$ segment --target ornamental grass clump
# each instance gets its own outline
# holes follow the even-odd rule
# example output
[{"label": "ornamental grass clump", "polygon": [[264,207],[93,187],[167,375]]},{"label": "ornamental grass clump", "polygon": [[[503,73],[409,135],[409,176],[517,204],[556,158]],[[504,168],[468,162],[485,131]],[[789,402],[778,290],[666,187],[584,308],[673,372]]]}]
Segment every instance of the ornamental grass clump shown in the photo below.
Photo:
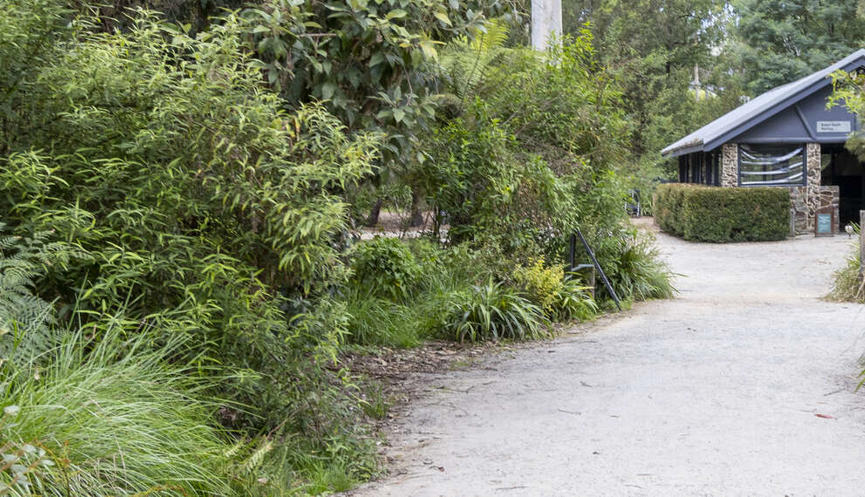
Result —
[{"label": "ornamental grass clump", "polygon": [[485,284],[472,286],[469,290],[453,293],[446,303],[445,317],[441,325],[441,333],[451,339],[473,342],[507,339],[521,340],[544,337],[550,335],[547,327],[548,321],[541,308],[524,298],[516,291],[497,282],[490,281]]},{"label": "ornamental grass clump", "polygon": [[67,335],[61,345],[43,356],[34,358],[28,367],[16,368],[7,363],[2,369],[0,384],[0,405],[4,406],[0,427],[0,448],[5,465],[0,465],[0,495],[81,496],[112,496],[152,494],[170,496],[211,495],[232,495],[228,449],[224,434],[213,426],[214,404],[199,399],[203,385],[191,379],[186,371],[166,365],[165,358],[182,344],[175,340],[159,351],[145,350],[146,336],[124,341],[116,331],[97,341],[88,340],[80,329]]},{"label": "ornamental grass clump", "polygon": [[[859,247],[857,243],[852,252],[845,262],[845,265],[833,273],[833,281],[832,290],[827,297],[832,300],[846,302],[854,302],[865,303],[865,281],[860,280],[860,272],[861,264]],[[853,224],[853,232],[859,234],[860,226]]]}]

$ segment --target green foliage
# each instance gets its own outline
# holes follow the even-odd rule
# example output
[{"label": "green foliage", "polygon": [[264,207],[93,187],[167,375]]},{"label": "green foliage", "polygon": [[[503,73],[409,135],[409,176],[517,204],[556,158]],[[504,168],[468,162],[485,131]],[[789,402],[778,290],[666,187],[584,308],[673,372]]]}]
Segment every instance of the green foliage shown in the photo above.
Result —
[{"label": "green foliage", "polygon": [[832,300],[843,302],[852,302],[865,303],[865,283],[860,278],[861,261],[860,258],[860,252],[858,242],[845,262],[844,266],[833,273],[833,282],[832,289],[828,296]]},{"label": "green foliage", "polygon": [[517,285],[524,293],[529,301],[540,307],[545,313],[550,314],[564,289],[564,268],[560,265],[546,267],[543,258],[537,258],[526,266],[518,266],[514,271],[514,279]]},{"label": "green foliage", "polygon": [[[597,252],[598,257],[604,261],[602,266],[618,296],[625,300],[640,300],[671,298],[676,293],[670,281],[672,275],[666,264],[661,260],[653,239],[649,234],[641,233],[634,228],[618,230],[615,235],[599,245]],[[602,287],[598,291],[606,292],[606,288]]]},{"label": "green foliage", "polygon": [[[504,49],[497,45],[478,51],[457,43],[448,48],[449,57],[461,61],[450,68],[461,74],[470,70],[473,57],[484,69],[471,85],[477,95],[457,111],[458,117],[443,122],[431,138],[429,158],[423,165],[423,189],[439,223],[449,224],[448,238],[451,243],[470,241],[501,260],[522,263],[544,254],[549,260],[560,259],[565,237],[578,225],[604,225],[622,221],[621,196],[609,204],[616,207],[603,213],[598,208],[598,186],[606,182],[623,147],[624,127],[616,85],[596,62],[588,32],[579,38],[564,40],[564,44],[547,54],[521,49]],[[450,77],[458,81],[470,79],[468,75]],[[496,52],[493,59],[487,52]]]},{"label": "green foliage", "polygon": [[485,284],[475,285],[466,291],[452,293],[447,304],[447,310],[439,331],[443,336],[463,342],[467,341],[474,342],[488,340],[513,339],[518,340],[536,338],[547,336],[546,321],[542,309],[521,296],[515,291],[499,283],[490,281]]},{"label": "green foliage", "polygon": [[470,239],[485,226],[493,224],[511,199],[518,184],[520,171],[514,162],[510,149],[513,145],[507,131],[486,115],[486,107],[479,103],[473,109],[475,113],[470,122],[463,118],[455,119],[436,131],[431,147],[433,158],[424,163],[425,190],[429,195],[429,202],[436,211],[434,234],[442,224],[449,224],[448,238],[453,242],[458,243]]},{"label": "green foliage", "polygon": [[[144,16],[128,34],[91,34],[70,42],[70,50],[42,73],[27,90],[51,119],[28,121],[31,146],[46,147],[42,152],[15,153],[4,159],[0,180],[7,192],[0,202],[15,233],[54,230],[54,238],[77,244],[90,258],[40,283],[69,304],[74,298],[84,311],[126,308],[132,317],[170,324],[175,331],[198,336],[196,354],[223,354],[228,348],[237,355],[223,365],[270,376],[283,369],[281,364],[266,365],[262,357],[286,361],[290,343],[327,346],[330,331],[312,329],[315,318],[301,319],[290,330],[277,289],[292,298],[312,294],[343,277],[335,242],[345,229],[346,208],[336,193],[368,172],[376,154],[372,137],[345,138],[342,126],[318,106],[305,107],[286,115],[277,96],[260,91],[259,72],[240,46],[238,24],[230,20],[195,40]],[[77,298],[70,289],[82,289]]]},{"label": "green foliage", "polygon": [[748,86],[756,95],[779,85],[787,83],[811,73],[817,69],[828,66],[860,48],[865,40],[865,21],[857,11],[860,4],[859,0],[837,0],[829,1],[797,0],[789,1],[767,0],[738,0],[733,3],[739,18],[736,34],[739,42],[736,47],[737,65],[745,70],[749,81]]},{"label": "green foliage", "polygon": [[[556,268],[567,236],[578,225],[600,237],[619,236],[624,186],[617,171],[627,132],[618,85],[597,59],[588,31],[544,55],[507,45],[504,23],[483,25],[484,16],[509,8],[498,2],[414,0],[294,2],[270,0],[210,22],[202,18],[219,6],[238,7],[234,0],[158,2],[179,25],[163,23],[159,14],[120,9],[158,4],[152,0],[124,0],[95,10],[123,18],[111,20],[67,12],[52,0],[12,0],[0,13],[0,102],[4,109],[0,139],[0,208],[10,236],[0,239],[0,323],[6,332],[3,367],[18,369],[2,378],[7,401],[35,415],[26,432],[8,431],[3,448],[34,467],[53,461],[51,471],[0,472],[5,479],[51,485],[68,476],[82,495],[117,495],[152,492],[192,495],[282,495],[295,491],[340,491],[376,473],[374,448],[359,414],[378,415],[382,405],[365,402],[361,384],[337,364],[342,344],[413,346],[436,334],[457,340],[520,339],[548,336],[548,319],[587,319],[597,308],[578,280],[563,279],[560,269],[527,268],[523,287],[540,306],[504,284],[514,267],[542,256]],[[436,214],[434,242],[378,239],[349,248],[350,214],[365,196],[418,210],[426,203]],[[49,366],[24,363],[47,347],[27,351],[21,341],[32,335],[51,345],[51,307],[61,328],[77,330],[58,352],[42,356]],[[73,417],[27,403],[36,398],[64,407]],[[227,447],[217,420],[238,440]],[[115,448],[106,441],[111,432],[125,437]],[[602,257],[623,257],[624,251],[609,250]],[[630,262],[621,271],[640,271]]]},{"label": "green foliage", "polygon": [[[372,186],[374,190],[396,183],[414,185],[415,169],[423,159],[422,138],[430,128],[440,100],[438,71],[439,47],[450,40],[468,37],[482,29],[487,15],[516,11],[505,2],[489,0],[454,1],[436,0],[387,0],[374,2],[335,0],[312,2],[290,2],[283,0],[265,0],[244,12],[245,30],[269,84],[292,105],[319,100],[353,132],[372,131],[383,135],[382,155]],[[377,218],[376,210],[370,221]]]},{"label": "green foliage", "polygon": [[27,115],[32,103],[26,92],[27,87],[39,73],[39,69],[61,53],[64,40],[73,35],[78,29],[78,24],[70,21],[70,13],[63,3],[53,0],[11,0],[4,2],[0,20],[0,113],[3,117],[0,121],[0,154],[5,155],[9,153],[11,144],[19,134],[27,133],[27,126],[22,126],[21,120],[36,117]]},{"label": "green foliage", "polygon": [[225,436],[209,424],[215,407],[194,397],[204,386],[179,369],[165,366],[165,360],[179,344],[175,339],[159,352],[147,351],[144,337],[123,341],[116,329],[98,341],[87,340],[81,331],[73,332],[41,362],[47,365],[15,369],[5,366],[0,384],[0,405],[5,406],[0,426],[5,469],[12,469],[6,464],[20,464],[26,468],[23,477],[9,479],[9,472],[0,471],[0,488],[7,484],[5,495],[98,496],[136,495],[153,492],[166,496],[197,495],[235,495],[230,485],[231,466],[227,453],[230,447],[221,439]]},{"label": "green foliage", "polygon": [[434,336],[445,312],[448,301],[454,293],[465,291],[476,281],[489,276],[487,267],[475,252],[463,247],[442,248],[424,239],[405,241],[389,238],[388,245],[401,245],[400,251],[407,249],[413,254],[415,279],[412,291],[409,297],[394,299],[379,291],[383,297],[370,294],[372,287],[350,288],[344,296],[347,312],[350,316],[346,338],[348,342],[361,345],[376,345],[392,347],[413,347]]},{"label": "green foliage", "polygon": [[[844,71],[837,71],[831,75],[833,82],[833,92],[829,99],[829,106],[831,107],[842,104],[852,113],[856,115],[861,119],[865,114],[865,79],[864,75],[856,73],[848,73]],[[848,138],[844,146],[861,160],[865,157],[865,135],[860,131],[854,131]]]},{"label": "green foliage", "polygon": [[428,335],[425,323],[428,318],[421,312],[426,306],[415,302],[401,304],[389,299],[375,297],[365,293],[353,293],[347,297],[346,310],[350,317],[348,326],[346,340],[352,343],[362,345],[373,345],[406,348],[417,346]]},{"label": "green foliage", "polygon": [[363,288],[372,295],[378,294],[387,296],[395,300],[400,300],[409,297],[418,280],[421,268],[406,245],[399,238],[381,237],[376,236],[373,240],[359,243],[353,248],[351,267],[353,271],[352,282],[359,288]]},{"label": "green foliage", "polygon": [[57,334],[52,329],[55,319],[54,310],[51,304],[34,294],[34,281],[48,270],[64,268],[73,258],[82,257],[81,253],[64,242],[48,242],[49,232],[36,233],[31,239],[18,236],[1,235],[6,226],[0,221],[0,367],[6,360],[19,365],[55,346]]},{"label": "green foliage", "polygon": [[[563,0],[563,28],[566,33],[577,34],[587,21],[595,40],[599,59],[617,79],[622,93],[622,106],[630,124],[628,146],[630,162],[636,163],[656,161],[662,148],[706,122],[703,109],[708,107],[696,101],[689,87],[695,66],[699,66],[702,83],[717,92],[726,93],[731,86],[728,68],[722,57],[714,55],[723,44],[730,27],[729,10],[725,3],[710,0]],[[740,95],[732,88],[733,100]]]},{"label": "green foliage", "polygon": [[[461,37],[448,44],[441,57],[441,64],[445,82],[451,94],[458,99],[459,105],[463,108],[476,97],[489,94],[495,88],[485,87],[492,81],[491,74],[508,50],[504,48],[508,35],[508,29],[506,24],[500,21],[487,22],[484,31],[479,33],[472,39]],[[463,109],[457,109],[458,113]]]},{"label": "green foliage", "polygon": [[[41,233],[33,241],[14,236],[0,236],[0,336],[19,330],[37,332],[45,330],[46,326],[53,318],[51,305],[33,294],[33,280],[41,271],[43,264],[50,264],[54,258],[54,254],[63,254],[62,244],[50,244],[45,248],[41,243],[48,233]],[[0,231],[4,227],[0,223]]]},{"label": "green foliage", "polygon": [[583,321],[592,318],[598,311],[598,305],[590,292],[591,288],[586,286],[577,278],[572,275],[565,277],[561,285],[554,296],[552,307],[552,317],[558,321],[571,321],[576,320]]},{"label": "green foliage", "polygon": [[[319,105],[310,104],[286,113],[280,97],[262,89],[259,68],[243,47],[239,21],[231,16],[194,38],[142,12],[126,32],[86,33],[56,41],[57,56],[41,65],[15,89],[27,106],[10,117],[19,133],[0,135],[0,148],[13,152],[0,158],[0,207],[14,237],[51,230],[48,243],[63,241],[85,255],[62,267],[55,265],[34,281],[39,296],[56,302],[63,319],[94,325],[93,333],[104,331],[100,317],[123,310],[128,318],[121,325],[131,334],[152,326],[158,336],[150,342],[155,349],[175,335],[186,337],[171,360],[192,366],[191,375],[219,374],[210,394],[245,408],[224,407],[219,420],[251,435],[270,431],[283,440],[298,439],[292,450],[324,460],[342,460],[352,479],[370,475],[372,451],[353,419],[358,400],[348,394],[355,386],[344,376],[322,369],[320,361],[334,359],[348,319],[342,304],[326,297],[348,274],[342,258],[348,211],[340,194],[371,171],[379,138],[361,133],[348,138],[345,128]],[[3,25],[15,25],[19,10],[0,12]],[[21,57],[4,46],[2,57]]]},{"label": "green foliage", "polygon": [[726,242],[782,240],[790,233],[790,192],[785,188],[724,188],[677,184],[667,184],[658,186],[655,198],[656,220],[663,230],[689,240],[722,243]]}]

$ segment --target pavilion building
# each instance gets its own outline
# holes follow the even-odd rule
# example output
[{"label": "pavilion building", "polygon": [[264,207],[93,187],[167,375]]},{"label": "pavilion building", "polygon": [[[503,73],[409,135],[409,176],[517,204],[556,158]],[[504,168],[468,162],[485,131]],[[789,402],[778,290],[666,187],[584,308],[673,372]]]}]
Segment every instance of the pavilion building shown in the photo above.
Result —
[{"label": "pavilion building", "polygon": [[837,233],[840,226],[852,221],[859,222],[859,209],[865,209],[865,167],[844,145],[850,134],[859,130],[857,119],[842,103],[828,109],[827,104],[833,90],[830,74],[839,70],[851,72],[862,69],[865,64],[865,50],[859,50],[839,62],[798,80],[775,88],[753,99],[667,147],[661,152],[664,157],[678,157],[679,182],[731,187],[771,187],[788,188],[791,192],[791,234],[814,233],[818,213],[827,212],[832,214],[832,231]]}]

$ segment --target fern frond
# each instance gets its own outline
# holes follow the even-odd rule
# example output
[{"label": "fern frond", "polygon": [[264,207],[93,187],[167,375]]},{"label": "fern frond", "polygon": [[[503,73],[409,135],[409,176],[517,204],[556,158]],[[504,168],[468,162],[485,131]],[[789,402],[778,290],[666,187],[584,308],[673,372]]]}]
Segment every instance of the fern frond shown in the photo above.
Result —
[{"label": "fern frond", "polygon": [[506,51],[503,44],[507,41],[508,29],[506,24],[497,20],[492,20],[484,25],[483,30],[479,30],[474,38],[470,39],[462,37],[450,43],[444,52],[441,61],[449,91],[463,102],[469,101],[480,93],[495,63],[499,61]]}]

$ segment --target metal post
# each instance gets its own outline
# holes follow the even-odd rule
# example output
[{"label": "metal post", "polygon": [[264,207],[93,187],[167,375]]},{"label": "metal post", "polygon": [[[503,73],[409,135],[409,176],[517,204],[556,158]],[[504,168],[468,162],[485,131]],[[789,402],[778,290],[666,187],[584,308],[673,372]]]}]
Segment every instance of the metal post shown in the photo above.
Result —
[{"label": "metal post", "polygon": [[861,282],[865,276],[865,230],[863,230],[863,226],[865,226],[865,210],[860,210],[860,221],[859,225],[860,229],[859,238],[859,251],[860,259],[859,278]]},{"label": "metal post", "polygon": [[622,309],[619,298],[616,293],[596,258],[594,253],[588,244],[580,230],[577,229],[576,233],[579,237],[587,253],[590,257],[595,267],[600,275],[605,286],[613,299],[620,312]]}]

